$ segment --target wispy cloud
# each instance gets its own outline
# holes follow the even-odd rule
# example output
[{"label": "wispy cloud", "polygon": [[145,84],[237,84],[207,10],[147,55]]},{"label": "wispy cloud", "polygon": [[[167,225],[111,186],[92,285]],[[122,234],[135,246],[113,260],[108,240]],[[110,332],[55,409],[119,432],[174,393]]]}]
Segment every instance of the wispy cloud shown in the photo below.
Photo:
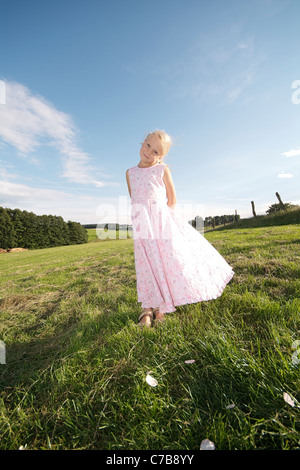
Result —
[{"label": "wispy cloud", "polygon": [[288,157],[300,156],[300,148],[296,149],[292,149],[286,152],[281,153],[281,155],[286,156],[284,157],[290,158]]},{"label": "wispy cloud", "polygon": [[55,148],[61,156],[63,168],[62,176],[72,182],[92,185],[100,187],[111,183],[109,183],[97,180],[94,176],[96,170],[90,165],[91,157],[78,146],[77,141],[79,132],[74,123],[70,115],[56,109],[54,105],[40,96],[33,94],[27,87],[19,83],[6,81],[6,102],[0,106],[0,138],[6,143],[16,148],[19,154],[33,161],[35,158],[34,153],[38,147],[45,145],[50,146]]},{"label": "wispy cloud", "polygon": [[83,195],[78,195],[78,193],[70,193],[63,190],[35,187],[28,185],[10,181],[0,178],[0,198],[2,207],[16,208],[31,211],[38,215],[46,214],[59,215],[66,220],[80,221],[82,223],[95,223],[96,219],[96,211],[99,200],[95,197]]},{"label": "wispy cloud", "polygon": [[290,4],[291,0],[256,0],[256,7],[261,10],[263,16],[268,17],[275,15],[276,15],[282,12],[282,10]]},{"label": "wispy cloud", "polygon": [[72,194],[62,191],[47,189],[33,187],[23,184],[16,183],[8,181],[5,179],[0,180],[0,195],[2,199],[8,198],[12,198],[18,201],[21,199],[24,201],[45,200],[51,201],[53,204],[53,201],[59,201],[63,198],[71,198]]},{"label": "wispy cloud", "polygon": [[114,222],[116,217],[118,218],[117,222],[122,223],[131,223],[130,216],[130,198],[121,205],[119,197],[105,197],[101,198],[101,203],[98,196],[78,194],[78,191],[72,193],[62,190],[45,188],[33,187],[26,184],[22,184],[1,179],[0,173],[0,205],[3,207],[16,208],[31,211],[38,215],[47,214],[58,215],[62,216],[65,220],[79,221],[86,224],[108,222]]},{"label": "wispy cloud", "polygon": [[293,178],[294,175],[290,173],[282,172],[278,174],[277,177],[280,178],[286,178],[288,179]]},{"label": "wispy cloud", "polygon": [[183,57],[176,57],[176,61],[163,66],[161,70],[161,76],[165,78],[166,87],[173,96],[180,99],[190,97],[204,99],[215,98],[223,102],[230,103],[234,101],[254,82],[258,67],[265,59],[262,51],[255,46],[254,38],[250,37],[243,38],[238,26],[228,31],[222,31],[216,37],[209,33],[202,33],[197,41],[190,46]]},{"label": "wispy cloud", "polygon": [[2,179],[7,180],[16,179],[20,176],[15,173],[11,173],[11,168],[13,168],[12,165],[8,164],[7,163],[0,160],[0,178],[4,178]]}]

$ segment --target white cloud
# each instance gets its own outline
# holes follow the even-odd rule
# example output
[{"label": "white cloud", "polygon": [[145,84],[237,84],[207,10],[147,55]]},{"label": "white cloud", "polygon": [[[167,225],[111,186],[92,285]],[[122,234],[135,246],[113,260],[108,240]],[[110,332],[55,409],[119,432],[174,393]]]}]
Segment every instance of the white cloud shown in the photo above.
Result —
[{"label": "white cloud", "polygon": [[277,177],[280,178],[285,178],[290,179],[288,178],[293,178],[294,175],[290,173],[288,173],[282,172],[278,174]]},{"label": "white cloud", "polygon": [[34,213],[38,215],[49,214],[62,216],[66,221],[71,220],[83,223],[94,223],[96,220],[96,209],[99,204],[99,200],[90,196],[84,196],[60,190],[40,188],[8,181],[4,179],[0,180],[0,198],[2,207],[18,208],[21,210],[26,210]]},{"label": "white cloud", "polygon": [[62,191],[47,189],[31,187],[27,185],[23,184],[14,183],[6,180],[0,180],[0,197],[12,197],[16,199],[31,200],[45,199],[53,201],[54,200],[60,200],[64,197],[71,197],[71,194]]},{"label": "white cloud", "polygon": [[1,207],[8,207],[12,209],[16,208],[40,215],[47,214],[61,216],[65,221],[70,220],[79,222],[83,224],[115,222],[124,223],[131,223],[130,212],[131,205],[129,196],[105,197],[99,197],[91,195],[81,195],[76,192],[69,192],[58,189],[49,189],[37,187],[33,187],[25,184],[21,184],[5,180],[0,178],[0,202]]},{"label": "white cloud", "polygon": [[300,156],[300,148],[296,149],[292,149],[286,152],[284,152],[280,155],[286,156],[284,157],[290,158],[288,157]]},{"label": "white cloud", "polygon": [[237,45],[237,49],[249,49],[250,45],[249,42],[241,42]]},{"label": "white cloud", "polygon": [[0,160],[0,178],[2,178],[6,180],[15,179],[16,179],[20,176],[15,173],[11,173],[10,170],[12,167],[12,165],[6,163]]},{"label": "white cloud", "polygon": [[20,83],[12,82],[6,82],[6,103],[0,106],[0,136],[4,142],[16,148],[21,155],[32,159],[32,153],[39,147],[43,145],[47,145],[55,148],[62,155],[63,169],[62,176],[73,182],[84,184],[91,184],[97,187],[106,185],[111,183],[99,181],[94,177],[95,169],[90,166],[90,156],[80,149],[76,143],[78,131],[71,117],[67,114],[56,109],[53,104],[47,101],[42,97],[34,94],[26,87]]}]

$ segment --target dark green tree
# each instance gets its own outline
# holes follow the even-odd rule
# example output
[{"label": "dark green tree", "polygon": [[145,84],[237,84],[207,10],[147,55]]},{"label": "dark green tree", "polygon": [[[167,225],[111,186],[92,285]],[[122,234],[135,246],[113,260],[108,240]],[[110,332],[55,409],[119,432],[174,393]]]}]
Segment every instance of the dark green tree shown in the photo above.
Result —
[{"label": "dark green tree", "polygon": [[0,207],[0,248],[7,249],[9,249],[15,247],[15,232],[12,220],[12,218],[7,209]]},{"label": "dark green tree", "polygon": [[70,221],[66,223],[61,216],[45,215],[37,215],[32,212],[22,211],[18,209],[8,209],[0,207],[0,248],[6,249],[16,247],[32,249],[60,246],[71,244],[76,244],[87,243],[88,239],[88,231],[79,223]]},{"label": "dark green tree", "polygon": [[280,203],[275,203],[271,205],[266,212],[268,214],[270,214],[284,210],[292,209],[298,207],[297,205],[293,205],[290,203],[283,203],[283,207]]}]

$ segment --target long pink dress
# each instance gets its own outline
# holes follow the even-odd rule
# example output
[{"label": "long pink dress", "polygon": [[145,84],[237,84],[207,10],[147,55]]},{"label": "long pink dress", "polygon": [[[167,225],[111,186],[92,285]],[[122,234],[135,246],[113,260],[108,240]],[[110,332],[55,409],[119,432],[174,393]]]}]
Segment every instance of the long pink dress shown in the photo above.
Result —
[{"label": "long pink dress", "polygon": [[159,313],[167,313],[174,312],[176,306],[215,299],[220,296],[226,285],[234,275],[232,268],[211,244],[194,228],[167,205],[166,190],[163,179],[165,164],[159,163],[147,168],[142,168],[135,166],[129,169],[129,178],[131,190],[131,216],[133,229],[134,249],[138,300],[143,308],[159,308]]}]

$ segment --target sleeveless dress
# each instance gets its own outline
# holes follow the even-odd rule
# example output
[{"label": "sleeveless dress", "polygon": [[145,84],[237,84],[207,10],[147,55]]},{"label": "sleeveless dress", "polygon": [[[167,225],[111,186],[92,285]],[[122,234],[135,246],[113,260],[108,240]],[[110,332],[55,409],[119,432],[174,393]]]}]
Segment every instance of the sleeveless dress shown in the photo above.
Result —
[{"label": "sleeveless dress", "polygon": [[220,296],[226,285],[234,275],[232,268],[212,245],[190,224],[182,219],[176,212],[167,205],[166,189],[163,180],[164,171],[166,164],[158,163],[150,167],[142,168],[135,166],[128,169],[131,192],[131,215],[133,231],[134,250],[138,301],[143,308],[159,308],[159,313],[167,313],[174,312],[176,306],[215,299]]}]

